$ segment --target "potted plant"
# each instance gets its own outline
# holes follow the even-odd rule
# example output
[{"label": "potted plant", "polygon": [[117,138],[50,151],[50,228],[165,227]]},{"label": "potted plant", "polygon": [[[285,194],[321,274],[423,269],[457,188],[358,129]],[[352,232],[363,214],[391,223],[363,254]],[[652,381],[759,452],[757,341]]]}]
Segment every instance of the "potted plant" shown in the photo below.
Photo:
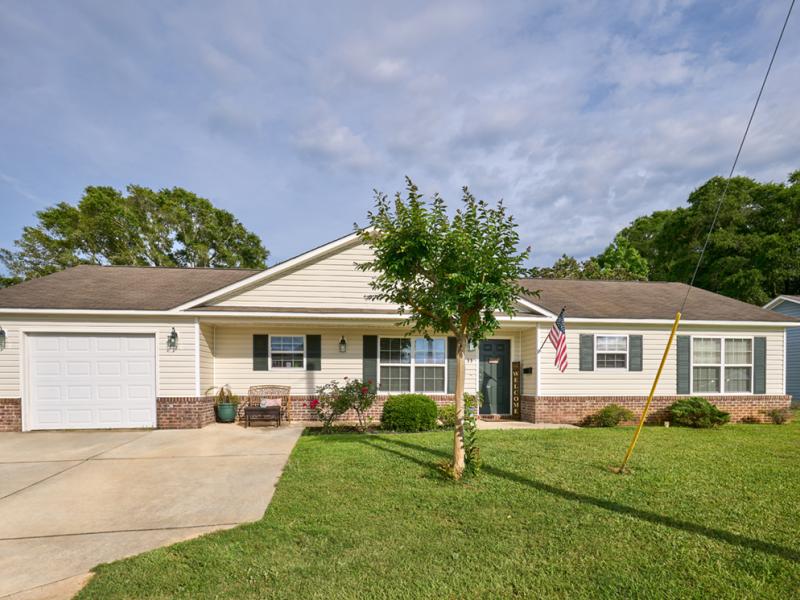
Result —
[{"label": "potted plant", "polygon": [[217,421],[225,423],[231,423],[235,421],[238,403],[238,397],[233,394],[228,384],[215,388],[209,388],[206,393],[216,390],[213,394]]}]

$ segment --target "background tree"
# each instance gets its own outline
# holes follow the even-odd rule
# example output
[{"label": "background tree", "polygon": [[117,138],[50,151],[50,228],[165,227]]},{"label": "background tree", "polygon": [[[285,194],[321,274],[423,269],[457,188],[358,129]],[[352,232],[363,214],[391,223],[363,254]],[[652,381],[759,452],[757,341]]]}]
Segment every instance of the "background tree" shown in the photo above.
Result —
[{"label": "background tree", "polygon": [[21,239],[15,242],[16,250],[0,249],[0,261],[11,274],[6,283],[42,276],[78,264],[100,264],[154,266],[264,268],[268,254],[259,237],[245,228],[230,212],[214,207],[210,201],[180,188],[156,190],[130,184],[125,195],[112,187],[88,187],[77,206],[64,202],[36,213],[39,224],[24,228]]},{"label": "background tree", "polygon": [[599,255],[582,262],[565,254],[555,261],[552,267],[535,267],[530,270],[530,276],[551,279],[594,279],[617,280],[648,280],[649,264],[627,239],[618,237]]},{"label": "background tree", "polygon": [[[732,179],[696,281],[699,287],[759,305],[782,293],[800,294],[800,170],[789,175],[787,183],[760,183],[744,176]],[[617,239],[624,239],[646,259],[651,268],[650,279],[689,282],[725,182],[724,178],[714,177],[689,195],[688,206],[666,211],[660,211],[638,219],[618,234]]]},{"label": "background tree", "polygon": [[453,472],[458,479],[464,470],[464,394],[465,352],[468,340],[481,340],[492,334],[498,326],[495,311],[514,314],[516,298],[524,291],[516,281],[527,273],[523,266],[530,250],[517,251],[519,239],[513,217],[507,214],[502,202],[493,208],[483,201],[477,201],[467,188],[463,188],[463,203],[452,218],[448,217],[445,202],[436,194],[428,205],[411,180],[407,178],[406,199],[397,193],[392,203],[384,193],[376,192],[375,210],[368,213],[369,229],[359,229],[362,240],[374,249],[373,261],[358,265],[359,269],[378,273],[371,284],[376,293],[371,298],[398,304],[407,317],[404,323],[412,332],[427,336],[436,333],[452,335],[456,340],[456,362],[455,395],[456,421],[454,435]]}]

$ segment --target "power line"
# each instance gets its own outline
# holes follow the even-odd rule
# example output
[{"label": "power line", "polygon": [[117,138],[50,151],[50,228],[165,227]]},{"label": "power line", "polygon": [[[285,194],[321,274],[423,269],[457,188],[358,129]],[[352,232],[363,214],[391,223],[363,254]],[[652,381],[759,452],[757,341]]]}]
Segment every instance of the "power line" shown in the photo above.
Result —
[{"label": "power line", "polygon": [[679,312],[683,312],[697,275],[711,236],[716,225],[721,208],[729,187],[731,179],[735,170],[752,123],[779,48],[786,28],[796,0],[791,0],[789,8],[762,82],[760,88],[737,151],[722,193],[718,201],[712,221],[695,268],[690,281],[687,291],[680,308]]}]

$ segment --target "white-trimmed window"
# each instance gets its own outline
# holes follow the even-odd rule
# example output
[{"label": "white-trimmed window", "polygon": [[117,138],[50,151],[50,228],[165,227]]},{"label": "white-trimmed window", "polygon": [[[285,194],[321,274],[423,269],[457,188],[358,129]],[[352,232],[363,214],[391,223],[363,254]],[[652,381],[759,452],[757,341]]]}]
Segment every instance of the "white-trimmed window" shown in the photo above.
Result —
[{"label": "white-trimmed window", "polygon": [[443,393],[446,389],[446,338],[435,338],[428,340],[424,338],[383,338],[379,339],[379,390],[389,392],[434,392]]},{"label": "white-trimmed window", "polygon": [[305,336],[270,336],[270,363],[272,368],[277,369],[305,369]]},{"label": "white-trimmed window", "polygon": [[692,341],[692,393],[752,393],[753,357],[753,340],[749,338],[694,337]]},{"label": "white-trimmed window", "polygon": [[627,369],[628,365],[628,339],[627,335],[595,335],[595,363],[597,369]]}]

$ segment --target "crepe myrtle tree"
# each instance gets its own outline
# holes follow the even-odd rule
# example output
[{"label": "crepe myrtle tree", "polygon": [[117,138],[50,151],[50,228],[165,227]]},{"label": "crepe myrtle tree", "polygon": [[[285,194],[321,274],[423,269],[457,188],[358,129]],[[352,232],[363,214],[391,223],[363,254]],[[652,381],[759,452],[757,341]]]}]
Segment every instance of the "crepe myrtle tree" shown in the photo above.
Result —
[{"label": "crepe myrtle tree", "polygon": [[455,404],[456,412],[452,468],[457,479],[464,471],[464,395],[465,351],[469,340],[480,340],[489,336],[498,328],[497,311],[511,315],[515,314],[515,301],[524,290],[517,281],[528,272],[523,266],[531,250],[518,251],[519,237],[514,220],[500,201],[495,207],[477,199],[464,187],[461,207],[450,218],[444,200],[436,193],[428,203],[410,178],[406,178],[406,194],[397,193],[392,201],[383,193],[375,191],[375,209],[368,213],[369,227],[357,229],[362,240],[373,249],[375,259],[358,265],[358,269],[377,273],[371,284],[374,292],[369,298],[397,304],[406,317],[402,325],[410,327],[411,332],[427,336],[435,333],[453,335],[456,340]]}]

